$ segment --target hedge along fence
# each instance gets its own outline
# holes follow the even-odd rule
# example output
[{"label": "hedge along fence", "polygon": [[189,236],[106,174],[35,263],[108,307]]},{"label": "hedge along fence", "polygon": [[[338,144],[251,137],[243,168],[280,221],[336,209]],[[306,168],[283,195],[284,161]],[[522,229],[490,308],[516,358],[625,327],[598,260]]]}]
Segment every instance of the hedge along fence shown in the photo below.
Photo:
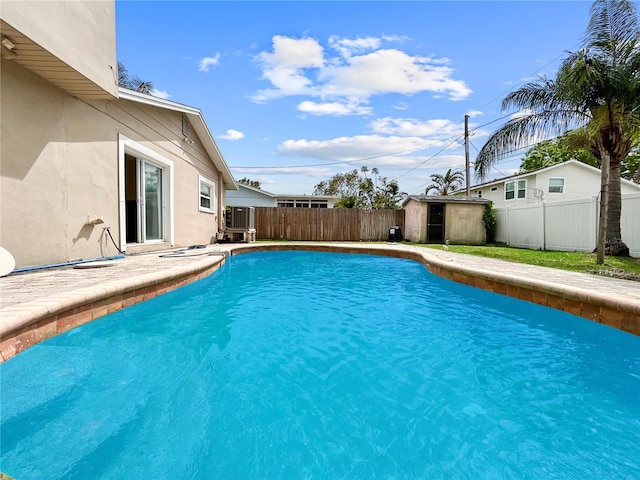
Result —
[{"label": "hedge along fence", "polygon": [[257,239],[304,241],[384,241],[389,239],[389,227],[398,226],[404,230],[404,210],[374,210],[311,208],[274,207],[255,207],[255,226]]}]

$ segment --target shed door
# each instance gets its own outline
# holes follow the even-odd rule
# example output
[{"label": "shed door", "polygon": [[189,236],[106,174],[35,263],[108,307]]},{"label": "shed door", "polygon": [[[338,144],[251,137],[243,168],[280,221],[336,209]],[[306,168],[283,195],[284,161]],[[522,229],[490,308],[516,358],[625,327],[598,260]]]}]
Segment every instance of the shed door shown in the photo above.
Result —
[{"label": "shed door", "polygon": [[444,204],[434,203],[428,204],[427,227],[427,243],[444,243],[445,221],[445,217]]}]

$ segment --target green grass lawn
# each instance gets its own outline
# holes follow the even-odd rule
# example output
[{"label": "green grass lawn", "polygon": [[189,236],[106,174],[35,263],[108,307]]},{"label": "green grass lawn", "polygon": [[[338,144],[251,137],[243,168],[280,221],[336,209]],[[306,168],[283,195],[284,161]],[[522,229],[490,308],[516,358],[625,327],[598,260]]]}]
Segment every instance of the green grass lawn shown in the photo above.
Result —
[{"label": "green grass lawn", "polygon": [[[575,252],[545,251],[513,248],[499,245],[472,246],[450,245],[451,252],[499,259],[512,262],[555,268],[572,271],[605,275],[636,280],[640,280],[640,258],[606,256],[604,265],[596,265],[596,255],[591,253]],[[428,248],[442,249],[442,245],[421,245]]]}]

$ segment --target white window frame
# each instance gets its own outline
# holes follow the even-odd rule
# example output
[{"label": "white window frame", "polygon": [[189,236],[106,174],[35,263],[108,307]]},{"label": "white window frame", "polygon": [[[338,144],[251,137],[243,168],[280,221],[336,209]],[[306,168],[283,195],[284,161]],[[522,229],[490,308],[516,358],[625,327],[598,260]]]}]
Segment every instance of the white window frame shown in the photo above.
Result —
[{"label": "white window frame", "polygon": [[[518,199],[522,199],[526,198],[527,181],[523,179],[521,180],[513,180],[505,183],[505,201],[512,201]],[[511,183],[513,186],[513,190],[511,191],[515,196],[512,198],[507,198],[507,193],[509,193],[508,187]],[[521,189],[521,184],[523,185]],[[522,196],[520,195],[522,191]]]},{"label": "white window frame", "polygon": [[[564,192],[565,181],[565,177],[549,177],[548,180],[548,193],[553,194],[563,194]],[[552,191],[552,187],[551,182],[553,180],[561,180],[562,184],[558,186],[558,185],[553,186],[554,188],[558,188],[559,186],[560,190],[559,191],[555,190],[556,191]]]},{"label": "white window frame", "polygon": [[[206,213],[215,214],[217,210],[217,196],[216,183],[213,181],[199,174],[198,179],[198,210]],[[209,198],[211,207],[207,208],[202,206],[201,201],[203,197],[201,191],[201,187],[203,184],[211,188],[211,194]]]},{"label": "white window frame", "polygon": [[125,179],[125,155],[127,154],[151,163],[163,169],[163,184],[165,188],[162,201],[163,219],[163,240],[153,240],[143,243],[151,243],[168,242],[173,246],[175,243],[174,220],[174,163],[156,152],[119,133],[118,142],[119,197],[120,223],[120,251],[126,251],[126,210]]}]

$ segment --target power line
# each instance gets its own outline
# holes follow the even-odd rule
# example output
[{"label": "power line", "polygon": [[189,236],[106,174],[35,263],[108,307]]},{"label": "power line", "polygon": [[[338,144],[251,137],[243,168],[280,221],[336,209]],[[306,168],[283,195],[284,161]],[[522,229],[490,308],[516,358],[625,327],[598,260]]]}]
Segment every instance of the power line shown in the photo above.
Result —
[{"label": "power line", "polygon": [[[512,86],[501,94],[488,101],[485,105],[486,106],[492,103],[499,98],[504,96],[507,93],[513,90],[517,86],[525,82],[530,77],[537,74],[559,59],[567,53],[567,49],[550,61]],[[581,45],[583,41],[580,41],[568,50],[572,50]]]},{"label": "power line", "polygon": [[452,145],[458,141],[463,135],[463,134],[457,136],[454,140],[435,154],[430,157],[426,159],[422,162],[401,175],[396,176],[393,180],[396,180],[410,173],[426,163],[427,161],[431,160],[447,149]]}]

